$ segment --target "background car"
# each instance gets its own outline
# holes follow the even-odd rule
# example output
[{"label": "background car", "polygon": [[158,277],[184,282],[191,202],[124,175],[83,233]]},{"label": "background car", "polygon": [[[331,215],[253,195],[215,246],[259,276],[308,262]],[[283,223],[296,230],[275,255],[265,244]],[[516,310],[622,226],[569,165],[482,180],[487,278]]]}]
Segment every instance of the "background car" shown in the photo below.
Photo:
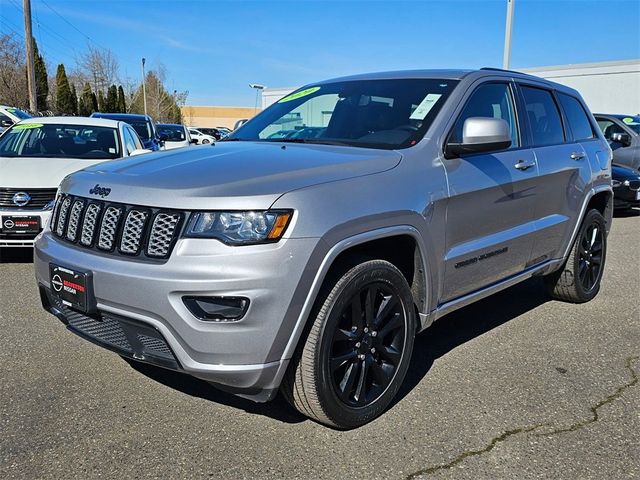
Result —
[{"label": "background car", "polygon": [[[73,117],[45,117],[24,120],[9,128],[0,138],[0,247],[14,247],[31,246],[35,237],[43,228],[50,216],[58,186],[64,177],[73,172],[98,163],[148,152],[131,126],[123,122],[105,119]],[[65,235],[76,234],[65,227]]]},{"label": "background car", "polygon": [[198,144],[207,144],[214,143],[216,139],[212,136],[204,133],[199,130],[189,126],[189,133],[191,137],[196,140]]},{"label": "background car", "polygon": [[198,127],[197,130],[206,135],[209,135],[215,138],[215,140],[220,140],[223,136],[223,134],[216,128],[202,127]]},{"label": "background car", "polygon": [[637,171],[620,165],[612,164],[612,183],[614,194],[614,209],[619,210],[625,210],[634,207],[640,207],[640,175]]},{"label": "background car", "polygon": [[231,133],[231,129],[230,129],[226,127],[216,127],[220,132],[223,137]]},{"label": "background car", "polygon": [[616,164],[628,167],[640,172],[640,116],[608,114],[594,114],[598,124],[613,151],[613,160]]},{"label": "background car", "polygon": [[156,151],[160,150],[165,139],[158,133],[156,125],[152,118],[148,115],[134,114],[110,113],[95,112],[90,116],[93,118],[102,118],[125,122],[132,126],[137,133],[143,144],[145,149]]},{"label": "background car", "polygon": [[187,128],[183,125],[177,124],[157,124],[157,128],[161,135],[165,134],[166,138],[164,145],[164,149],[167,150],[189,146],[193,143],[196,143],[195,139],[192,139]]},{"label": "background car", "polygon": [[14,124],[22,120],[26,119],[31,118],[31,115],[24,111],[17,108],[8,106],[0,105],[0,133]]}]

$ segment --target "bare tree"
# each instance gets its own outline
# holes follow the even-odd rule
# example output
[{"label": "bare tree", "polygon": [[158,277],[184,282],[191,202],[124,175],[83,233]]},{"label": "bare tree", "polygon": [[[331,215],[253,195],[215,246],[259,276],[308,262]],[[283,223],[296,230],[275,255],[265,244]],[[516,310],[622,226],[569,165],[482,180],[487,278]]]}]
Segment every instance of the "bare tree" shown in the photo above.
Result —
[{"label": "bare tree", "polygon": [[29,102],[27,92],[27,86],[25,70],[23,44],[18,39],[16,35],[10,34],[0,34],[0,104],[4,104],[21,108],[28,108]]},{"label": "bare tree", "polygon": [[87,51],[76,60],[77,70],[73,76],[85,76],[77,79],[82,83],[87,81],[92,84],[94,91],[106,91],[110,85],[117,83],[119,66],[116,58],[112,51],[107,49],[101,49],[88,45]]}]

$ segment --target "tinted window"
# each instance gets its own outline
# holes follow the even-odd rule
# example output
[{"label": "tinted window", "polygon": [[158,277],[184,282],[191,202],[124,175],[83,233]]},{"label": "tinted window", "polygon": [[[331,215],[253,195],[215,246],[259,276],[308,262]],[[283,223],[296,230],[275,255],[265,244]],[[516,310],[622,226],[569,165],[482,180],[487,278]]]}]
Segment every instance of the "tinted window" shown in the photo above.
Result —
[{"label": "tinted window", "polygon": [[529,87],[522,87],[526,110],[532,132],[534,145],[540,146],[558,144],[564,142],[564,134],[560,114],[551,92],[541,89]]},{"label": "tinted window", "polygon": [[624,129],[620,126],[610,120],[604,119],[598,119],[597,121],[600,129],[602,130],[603,134],[607,140],[611,140],[614,133],[624,133]]},{"label": "tinted window", "polygon": [[462,136],[464,121],[471,117],[486,117],[502,119],[506,121],[509,125],[512,141],[511,149],[519,146],[518,130],[516,120],[515,112],[510,88],[507,84],[495,83],[482,85],[475,90],[470,97],[467,102],[455,125],[449,142],[456,143],[462,143]]},{"label": "tinted window", "polygon": [[594,134],[589,120],[580,102],[575,97],[560,93],[558,96],[568,122],[574,141],[584,140],[594,138]]}]

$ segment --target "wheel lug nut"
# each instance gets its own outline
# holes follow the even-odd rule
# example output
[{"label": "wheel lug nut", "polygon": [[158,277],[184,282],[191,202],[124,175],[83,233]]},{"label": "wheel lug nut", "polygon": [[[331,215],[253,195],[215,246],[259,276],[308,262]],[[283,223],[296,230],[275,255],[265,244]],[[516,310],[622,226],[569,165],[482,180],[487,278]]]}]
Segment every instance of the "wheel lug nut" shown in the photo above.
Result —
[{"label": "wheel lug nut", "polygon": [[359,348],[361,345],[360,341],[359,343],[358,341],[355,345],[356,348]]},{"label": "wheel lug nut", "polygon": [[376,337],[377,335],[377,331],[372,331],[371,335],[372,337]]},{"label": "wheel lug nut", "polygon": [[374,354],[375,354],[376,350],[375,348],[371,348],[371,353]]},{"label": "wheel lug nut", "polygon": [[364,354],[360,354],[359,356],[358,354],[358,357],[360,360],[364,360],[365,359],[365,355]]},{"label": "wheel lug nut", "polygon": [[364,329],[364,333],[368,333],[369,329],[365,327]]}]

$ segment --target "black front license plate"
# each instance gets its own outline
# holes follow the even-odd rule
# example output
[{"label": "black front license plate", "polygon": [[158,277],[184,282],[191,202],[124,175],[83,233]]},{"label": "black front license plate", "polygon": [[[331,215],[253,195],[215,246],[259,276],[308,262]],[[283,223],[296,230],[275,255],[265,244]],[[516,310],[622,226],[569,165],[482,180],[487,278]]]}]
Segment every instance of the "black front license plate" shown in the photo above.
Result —
[{"label": "black front license plate", "polygon": [[41,221],[39,216],[25,216],[11,215],[9,216],[2,216],[1,221],[2,221],[1,226],[2,233],[9,234],[22,234],[39,233],[41,229]]},{"label": "black front license plate", "polygon": [[90,273],[84,272],[80,272],[54,264],[50,264],[50,277],[51,291],[52,295],[60,299],[63,303],[69,307],[86,313],[94,309],[95,301],[91,289],[91,277]]}]

